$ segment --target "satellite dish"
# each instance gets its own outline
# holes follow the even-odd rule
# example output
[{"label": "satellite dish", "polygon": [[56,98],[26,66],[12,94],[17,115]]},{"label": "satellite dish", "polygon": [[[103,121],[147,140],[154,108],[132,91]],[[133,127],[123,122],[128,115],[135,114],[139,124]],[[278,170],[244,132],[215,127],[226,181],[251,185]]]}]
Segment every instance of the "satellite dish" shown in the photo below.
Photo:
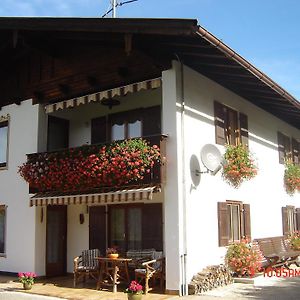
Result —
[{"label": "satellite dish", "polygon": [[201,159],[204,166],[210,171],[211,171],[211,174],[214,175],[222,168],[223,163],[223,159],[221,153],[218,148],[214,145],[210,144],[206,144],[206,145],[202,147],[201,152]]}]

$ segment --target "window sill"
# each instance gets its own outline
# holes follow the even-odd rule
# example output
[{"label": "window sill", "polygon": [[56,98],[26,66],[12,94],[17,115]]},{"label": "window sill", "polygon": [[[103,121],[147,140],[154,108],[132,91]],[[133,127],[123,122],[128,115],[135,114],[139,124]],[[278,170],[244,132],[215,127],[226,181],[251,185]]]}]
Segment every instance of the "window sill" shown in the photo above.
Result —
[{"label": "window sill", "polygon": [[0,257],[6,258],[7,257],[5,253],[0,253]]}]

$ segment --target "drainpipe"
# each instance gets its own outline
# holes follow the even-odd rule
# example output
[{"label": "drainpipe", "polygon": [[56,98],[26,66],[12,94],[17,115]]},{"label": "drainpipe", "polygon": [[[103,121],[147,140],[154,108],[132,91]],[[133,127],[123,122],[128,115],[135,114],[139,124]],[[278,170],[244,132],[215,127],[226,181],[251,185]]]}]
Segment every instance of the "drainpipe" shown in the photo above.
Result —
[{"label": "drainpipe", "polygon": [[187,228],[186,221],[186,181],[185,170],[186,172],[185,165],[185,128],[184,124],[185,112],[185,105],[184,82],[184,67],[182,62],[177,54],[175,54],[177,59],[180,64],[180,77],[181,93],[180,97],[181,111],[181,145],[182,153],[181,157],[182,161],[182,210],[183,230],[182,228],[183,236],[183,253],[180,257],[181,269],[181,283],[180,296],[188,295],[188,286],[186,273],[187,265],[187,245],[186,226]]}]

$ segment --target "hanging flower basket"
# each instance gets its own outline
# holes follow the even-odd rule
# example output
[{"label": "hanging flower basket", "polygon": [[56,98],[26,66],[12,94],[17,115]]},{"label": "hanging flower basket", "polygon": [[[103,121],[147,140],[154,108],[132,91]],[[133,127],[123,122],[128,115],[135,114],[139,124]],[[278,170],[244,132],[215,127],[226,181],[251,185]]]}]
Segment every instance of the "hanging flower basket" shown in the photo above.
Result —
[{"label": "hanging flower basket", "polygon": [[225,150],[224,158],[226,162],[223,168],[223,173],[222,175],[225,181],[227,182],[235,188],[239,188],[243,181],[251,179],[257,175],[257,167],[254,162],[254,160],[248,150],[242,144],[236,145],[238,146],[227,145],[226,152]]},{"label": "hanging flower basket", "polygon": [[143,179],[146,173],[150,173],[155,163],[160,163],[160,151],[157,145],[150,146],[144,139],[131,139],[106,145],[84,146],[56,152],[44,153],[29,156],[27,162],[19,167],[19,174],[29,183],[32,188],[36,188],[40,191],[61,191],[65,192],[72,191],[86,191],[92,189],[104,187],[119,187]]},{"label": "hanging flower basket", "polygon": [[284,181],[284,185],[287,193],[291,195],[293,195],[296,191],[300,191],[300,168],[299,166],[292,163],[285,162]]}]

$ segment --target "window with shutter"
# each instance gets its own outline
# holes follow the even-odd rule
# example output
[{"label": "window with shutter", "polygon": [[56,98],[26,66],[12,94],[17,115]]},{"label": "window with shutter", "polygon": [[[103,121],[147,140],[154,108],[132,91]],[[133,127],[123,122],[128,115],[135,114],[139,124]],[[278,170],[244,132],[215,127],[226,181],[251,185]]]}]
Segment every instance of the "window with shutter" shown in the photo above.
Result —
[{"label": "window with shutter", "polygon": [[287,207],[282,207],[282,217],[283,233],[284,235],[288,235],[297,230],[298,226],[298,218],[297,209],[293,206],[285,206]]},{"label": "window with shutter", "polygon": [[215,124],[215,129],[216,143],[218,144],[225,145],[223,144],[237,145],[241,143],[248,146],[248,116],[242,113],[239,113],[235,110],[220,103],[216,101],[214,102]]},{"label": "window with shutter", "polygon": [[286,161],[292,163],[298,164],[299,162],[299,144],[296,139],[290,137],[281,133],[282,132],[277,132],[278,145],[279,159],[279,163],[284,164],[285,162]]},{"label": "window with shutter", "polygon": [[245,238],[251,239],[251,232],[250,209],[250,204],[244,204],[239,201],[227,201],[225,202],[218,202],[218,217],[219,239],[219,246],[227,246],[231,242],[239,241],[241,238]]}]

